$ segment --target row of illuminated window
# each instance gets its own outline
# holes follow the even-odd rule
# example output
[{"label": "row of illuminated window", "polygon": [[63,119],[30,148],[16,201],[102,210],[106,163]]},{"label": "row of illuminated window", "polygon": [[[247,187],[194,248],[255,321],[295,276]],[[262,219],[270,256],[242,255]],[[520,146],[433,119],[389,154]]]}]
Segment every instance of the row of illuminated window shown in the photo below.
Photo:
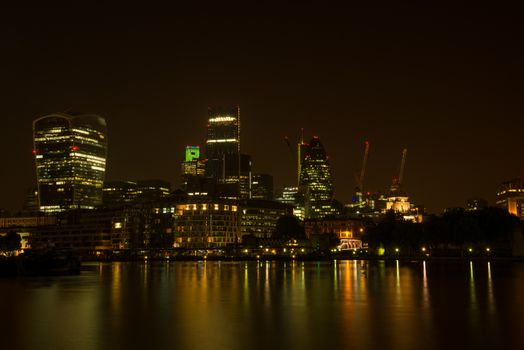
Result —
[{"label": "row of illuminated window", "polygon": [[184,205],[184,210],[203,210],[205,211],[209,209],[210,210],[220,210],[236,212],[239,208],[235,205],[221,204],[188,204]]},{"label": "row of illuminated window", "polygon": [[221,116],[223,117],[218,117],[210,118],[209,121],[211,123],[224,122],[235,121],[237,118],[229,116]]},{"label": "row of illuminated window", "polygon": [[210,139],[206,140],[206,143],[221,143],[234,142],[238,142],[238,140],[234,138],[230,138],[232,139]]},{"label": "row of illuminated window", "polygon": [[72,152],[71,154],[72,156],[76,156],[90,159],[91,160],[95,160],[106,163],[106,159],[104,157],[100,157],[92,155],[79,152]]},{"label": "row of illuminated window", "polygon": [[53,141],[70,139],[70,135],[54,136],[46,136],[48,135],[40,137],[35,137],[34,140],[36,142]]}]

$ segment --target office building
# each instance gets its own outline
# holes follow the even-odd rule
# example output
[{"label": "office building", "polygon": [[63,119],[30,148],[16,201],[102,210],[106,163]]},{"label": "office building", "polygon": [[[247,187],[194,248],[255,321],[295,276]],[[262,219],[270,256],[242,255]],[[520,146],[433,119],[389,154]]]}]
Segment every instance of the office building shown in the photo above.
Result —
[{"label": "office building", "polygon": [[252,199],[250,200],[244,200],[239,202],[240,212],[241,210],[240,225],[241,236],[252,235],[258,238],[271,238],[276,229],[278,219],[283,216],[291,215],[293,208],[289,205],[273,201]]},{"label": "office building", "polygon": [[184,159],[181,165],[181,189],[190,195],[207,195],[209,190],[206,185],[205,176],[205,163],[200,154],[200,146],[186,146]]},{"label": "office building", "polygon": [[175,204],[174,216],[175,220],[174,229],[174,242],[175,247],[193,248],[199,249],[204,248],[223,248],[240,242],[240,215],[237,202],[229,200],[218,200],[189,198],[187,202]]},{"label": "office building", "polygon": [[136,181],[136,185],[137,183],[136,192],[136,201],[142,203],[160,201],[166,198],[170,195],[171,189],[171,185],[168,181],[160,180],[140,180]]},{"label": "office building", "polygon": [[246,199],[250,197],[251,182],[251,157],[240,152],[240,110],[238,106],[237,107],[225,109],[209,109],[206,144],[206,177],[213,179],[216,184],[216,194],[220,197],[230,199]]},{"label": "office building", "polygon": [[305,210],[305,218],[323,218],[330,215],[335,215],[339,213],[333,201],[333,186],[331,174],[331,170],[326,152],[319,138],[315,136],[308,145],[304,148],[305,152],[304,157],[301,163],[300,174],[300,181],[299,192],[304,196]]},{"label": "office building", "polygon": [[137,183],[134,181],[106,181],[104,185],[103,192],[103,203],[105,207],[121,207],[133,204],[137,199]]},{"label": "office building", "polygon": [[273,176],[266,174],[253,174],[251,182],[251,198],[254,199],[273,200],[274,195],[273,184]]},{"label": "office building", "polygon": [[102,193],[105,174],[107,151],[107,133],[106,122],[102,117],[94,115],[87,115],[56,113],[36,119],[33,123],[34,154],[36,166],[37,188],[40,212],[57,212],[74,209],[92,209],[102,204]]}]

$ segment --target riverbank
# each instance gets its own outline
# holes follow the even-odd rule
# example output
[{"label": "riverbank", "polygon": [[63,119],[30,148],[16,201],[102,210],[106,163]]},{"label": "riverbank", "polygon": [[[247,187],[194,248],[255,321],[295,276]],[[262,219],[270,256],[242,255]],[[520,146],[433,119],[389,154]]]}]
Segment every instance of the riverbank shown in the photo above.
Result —
[{"label": "riverbank", "polygon": [[436,257],[430,256],[321,256],[299,255],[294,257],[288,256],[195,256],[177,256],[161,258],[157,257],[151,258],[147,257],[109,258],[88,258],[81,260],[84,262],[140,262],[166,261],[179,261],[183,262],[198,261],[256,261],[339,261],[353,260],[376,261],[469,261],[505,261],[524,262],[524,257],[492,256],[440,256]]}]

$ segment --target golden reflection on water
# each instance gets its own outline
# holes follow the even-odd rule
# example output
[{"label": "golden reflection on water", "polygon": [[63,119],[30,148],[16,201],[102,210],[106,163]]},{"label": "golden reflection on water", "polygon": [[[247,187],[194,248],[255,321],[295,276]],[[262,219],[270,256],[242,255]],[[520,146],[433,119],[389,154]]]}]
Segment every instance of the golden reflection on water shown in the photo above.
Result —
[{"label": "golden reflection on water", "polygon": [[488,276],[487,280],[488,290],[487,292],[488,296],[488,310],[490,314],[494,314],[495,312],[495,301],[493,293],[493,283],[491,273],[491,262],[487,262],[487,272]]},{"label": "golden reflection on water", "polygon": [[475,286],[474,270],[472,261],[469,262],[470,280],[469,286],[470,292],[470,306],[473,311],[478,311],[477,306],[477,296]]},{"label": "golden reflection on water", "polygon": [[[304,349],[339,348],[428,349],[452,348],[455,343],[478,348],[506,340],[508,330],[501,328],[506,318],[515,319],[514,326],[524,322],[524,305],[516,298],[524,289],[524,268],[511,265],[513,279],[501,280],[496,262],[459,262],[446,265],[431,261],[351,261],[330,262],[221,262],[117,263],[96,265],[96,269],[77,277],[66,278],[20,291],[14,289],[12,300],[23,300],[17,311],[24,316],[23,327],[16,325],[15,329],[34,329],[25,344],[60,344],[54,342],[59,333],[67,334],[65,342],[80,350],[96,348],[160,348],[201,349]],[[68,322],[50,323],[47,314]],[[43,328],[43,319],[49,323]]]}]

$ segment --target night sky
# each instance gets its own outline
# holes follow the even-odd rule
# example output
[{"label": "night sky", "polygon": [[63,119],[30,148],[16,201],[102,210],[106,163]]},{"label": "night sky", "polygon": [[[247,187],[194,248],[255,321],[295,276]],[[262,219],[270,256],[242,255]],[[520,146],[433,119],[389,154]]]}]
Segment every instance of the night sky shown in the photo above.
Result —
[{"label": "night sky", "polygon": [[178,186],[183,147],[188,144],[204,145],[207,107],[240,104],[242,123],[242,150],[253,157],[253,171],[274,174],[276,185],[295,184],[295,162],[282,138],[296,139],[302,126],[307,137],[319,135],[329,155],[335,181],[335,196],[343,202],[348,201],[355,185],[353,173],[359,172],[364,140],[371,142],[365,189],[374,191],[387,188],[398,170],[402,148],[408,149],[404,181],[406,190],[414,202],[425,205],[430,212],[439,212],[447,207],[463,206],[467,198],[480,195],[493,204],[498,183],[524,174],[523,112],[523,68],[521,11],[493,2],[494,8],[444,6],[442,2],[424,1],[435,6],[420,7],[411,1],[385,7],[337,7],[319,2],[302,2],[292,5],[263,2],[232,6],[220,1],[210,5],[158,7],[154,2],[142,2],[140,7],[74,4],[37,7],[28,4],[4,6],[0,12],[2,112],[1,143],[0,206],[14,211],[21,207],[24,194],[35,182],[32,148],[32,119],[57,111],[80,111],[105,116],[109,129],[108,180],[162,178]]}]

